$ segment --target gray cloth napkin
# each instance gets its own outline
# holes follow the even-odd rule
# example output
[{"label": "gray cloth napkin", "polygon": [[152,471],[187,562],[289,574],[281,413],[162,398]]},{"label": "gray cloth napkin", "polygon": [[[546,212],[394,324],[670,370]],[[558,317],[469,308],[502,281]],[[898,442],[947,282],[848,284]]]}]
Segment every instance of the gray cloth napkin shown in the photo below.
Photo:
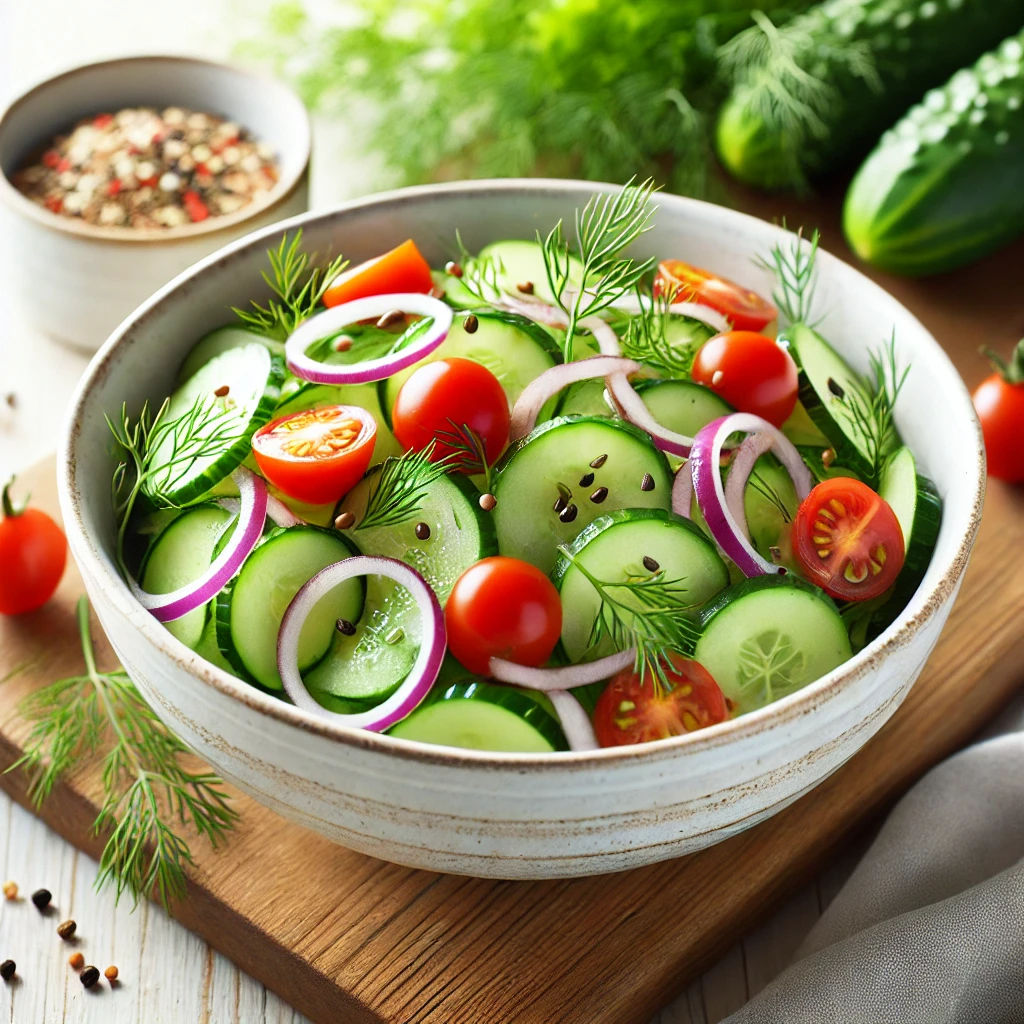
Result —
[{"label": "gray cloth napkin", "polygon": [[862,861],[800,947],[791,966],[740,1011],[726,1019],[731,1024],[1024,1024],[1024,704],[1018,703],[999,722],[1000,733],[971,746],[933,769],[895,807]]}]

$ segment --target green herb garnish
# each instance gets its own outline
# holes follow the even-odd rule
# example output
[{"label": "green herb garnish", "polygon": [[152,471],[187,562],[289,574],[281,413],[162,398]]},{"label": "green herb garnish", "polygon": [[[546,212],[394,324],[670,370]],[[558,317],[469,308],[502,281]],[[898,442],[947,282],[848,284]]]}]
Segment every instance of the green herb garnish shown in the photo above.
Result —
[{"label": "green herb garnish", "polygon": [[775,246],[767,259],[760,257],[757,264],[775,274],[777,285],[773,293],[774,302],[791,324],[799,323],[814,326],[809,320],[815,287],[815,267],[820,235],[816,228],[807,242],[800,228],[793,236],[788,251],[781,243]]},{"label": "green herb garnish", "polygon": [[679,346],[669,340],[667,331],[672,315],[669,311],[673,297],[666,295],[649,298],[637,288],[636,294],[641,312],[629,319],[620,335],[620,345],[623,356],[647,364],[670,378],[689,378],[698,344]]},{"label": "green herb garnish", "polygon": [[479,434],[466,424],[457,424],[450,418],[451,430],[438,432],[437,438],[450,451],[445,460],[446,468],[470,475],[481,474],[485,476],[485,491],[490,492],[492,488],[492,469],[487,461],[485,443]]},{"label": "green herb garnish", "polygon": [[436,446],[432,443],[422,451],[411,450],[400,456],[392,456],[385,459],[376,477],[376,482],[370,494],[362,520],[355,526],[356,530],[394,526],[406,522],[419,512],[430,485],[450,470],[448,460],[430,461]]}]

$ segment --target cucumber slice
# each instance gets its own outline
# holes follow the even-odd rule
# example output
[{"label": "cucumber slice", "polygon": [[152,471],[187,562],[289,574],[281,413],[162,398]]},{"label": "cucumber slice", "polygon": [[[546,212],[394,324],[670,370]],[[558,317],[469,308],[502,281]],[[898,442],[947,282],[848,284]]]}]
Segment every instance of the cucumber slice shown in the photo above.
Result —
[{"label": "cucumber slice", "polygon": [[744,492],[744,509],[752,544],[764,558],[771,560],[771,547],[779,548],[784,557],[783,564],[789,564],[786,558],[792,554],[790,536],[792,523],[800,504],[792,478],[774,455],[766,454],[756,461]]},{"label": "cucumber slice", "polygon": [[390,736],[453,747],[504,752],[544,753],[569,749],[557,720],[533,695],[509,686],[500,686],[478,681],[447,684],[440,692],[436,689],[419,708],[389,730]]},{"label": "cucumber slice", "polygon": [[[215,504],[205,504],[190,509],[180,515],[156,537],[150,548],[140,575],[140,585],[144,591],[153,594],[167,594],[196,580],[210,567],[216,547],[233,515]],[[166,623],[167,630],[193,650],[197,648],[206,625],[209,602],[177,619]]]},{"label": "cucumber slice", "polygon": [[[532,295],[551,303],[555,300],[548,282],[542,248],[537,241],[515,239],[498,241],[486,245],[479,253],[480,260],[494,260],[500,267],[499,282],[502,289],[514,295],[519,294],[518,285],[528,283],[533,285]],[[583,277],[583,264],[574,256],[570,256],[569,285],[578,287]]]},{"label": "cucumber slice", "polygon": [[717,681],[735,714],[744,714],[783,698],[831,671],[853,656],[845,624],[831,600],[821,590],[792,576],[771,576],[750,579],[725,589],[701,613],[702,632],[693,656]]},{"label": "cucumber slice", "polygon": [[[398,558],[421,572],[443,606],[456,580],[471,564],[497,552],[493,520],[479,505],[479,493],[466,478],[454,475],[441,477],[431,484],[418,511],[406,523],[358,530],[379,472],[372,472],[341,501],[338,512],[352,512],[357,526],[347,534],[363,553]],[[380,701],[403,681],[414,661],[422,633],[419,613],[408,591],[390,580],[374,576],[368,578],[365,611],[352,636],[334,635],[330,654],[304,679],[309,688],[349,700]],[[417,538],[416,525],[423,523],[430,529],[427,539]]]},{"label": "cucumber slice", "polygon": [[[587,571],[602,582],[621,582],[650,576],[660,567],[666,580],[680,580],[679,589],[693,605],[702,605],[729,584],[728,570],[713,543],[689,520],[661,509],[623,509],[596,519],[579,534],[568,550]],[[563,649],[570,662],[595,659],[616,652],[607,636],[595,647],[590,644],[591,632],[601,604],[599,595],[582,571],[561,554],[552,576],[561,596],[563,619],[561,639]],[[623,601],[629,601],[628,591],[618,591]],[[652,558],[658,567],[652,571],[647,561]]]},{"label": "cucumber slice", "polygon": [[[222,653],[235,669],[271,691],[284,689],[277,667],[277,640],[283,614],[302,585],[327,566],[359,552],[341,533],[303,525],[271,531],[248,557],[238,575],[216,598],[217,641]],[[362,613],[366,588],[363,579],[355,578],[342,583],[320,602],[306,620],[299,642],[299,669],[304,671],[317,663],[328,652],[339,618],[355,623]]]},{"label": "cucumber slice", "polygon": [[232,664],[222,655],[217,639],[217,625],[215,616],[210,614],[204,627],[199,641],[194,648],[197,654],[213,665],[237,677],[244,678]]},{"label": "cucumber slice", "polygon": [[[542,424],[509,448],[498,464],[494,494],[498,501],[493,513],[500,553],[526,560],[548,574],[554,566],[559,545],[571,542],[583,529],[600,516],[621,508],[670,508],[672,477],[668,462],[646,434],[625,422],[594,417],[561,417]],[[560,514],[554,507],[560,499],[568,504]],[[644,490],[641,485],[649,475],[651,488]],[[566,509],[576,511],[566,520]]]},{"label": "cucumber slice", "polygon": [[445,300],[456,309],[472,310],[480,306],[480,299],[465,287],[458,278],[443,271],[432,271],[432,277],[435,287],[441,291]]},{"label": "cucumber slice", "polygon": [[580,416],[612,418],[616,416],[606,396],[606,387],[603,380],[586,380],[572,384],[564,390],[557,408],[557,416]]},{"label": "cucumber slice", "polygon": [[464,358],[480,363],[493,373],[502,384],[511,407],[530,381],[562,359],[555,340],[541,327],[526,318],[513,314],[494,311],[478,311],[473,314],[478,326],[472,334],[465,331],[466,315],[457,315],[445,341],[425,359],[379,383],[380,406],[389,425],[393,407],[403,384],[419,367],[436,360],[454,357]]},{"label": "cucumber slice", "polygon": [[243,347],[253,343],[263,345],[274,355],[284,358],[285,346],[283,342],[264,336],[253,331],[237,325],[228,325],[211,331],[197,342],[184,361],[179,371],[177,384],[181,385],[214,358],[231,349]]},{"label": "cucumber slice", "polygon": [[[165,415],[167,423],[188,415],[198,400],[207,398],[230,412],[230,417],[219,417],[204,434],[208,437],[214,433],[234,438],[234,443],[224,445],[195,459],[171,464],[181,440],[171,434],[166,437],[153,456],[153,466],[166,466],[165,472],[157,472],[145,488],[147,495],[161,495],[162,504],[183,505],[205,494],[237,468],[249,454],[252,434],[269,420],[279,401],[280,386],[284,378],[284,362],[261,344],[252,343],[230,349],[213,358],[174,392]],[[214,399],[214,391],[226,386],[230,390],[223,399]]]}]

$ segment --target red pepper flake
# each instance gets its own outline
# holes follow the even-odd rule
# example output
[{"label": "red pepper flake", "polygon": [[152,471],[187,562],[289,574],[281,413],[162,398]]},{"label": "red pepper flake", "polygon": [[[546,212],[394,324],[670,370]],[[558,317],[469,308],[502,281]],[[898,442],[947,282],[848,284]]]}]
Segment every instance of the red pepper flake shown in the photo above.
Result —
[{"label": "red pepper flake", "polygon": [[71,161],[67,158],[63,158],[56,164],[56,169],[60,174],[71,170],[72,166]]},{"label": "red pepper flake", "polygon": [[58,196],[49,196],[45,201],[46,207],[52,212],[56,214],[61,212],[63,205],[63,200]]},{"label": "red pepper flake", "polygon": [[183,202],[186,212],[193,222],[199,222],[205,220],[209,215],[209,210],[196,192],[192,190],[189,190],[184,193]]},{"label": "red pepper flake", "polygon": [[57,150],[51,149],[44,152],[41,161],[47,168],[55,169],[61,161],[61,157]]},{"label": "red pepper flake", "polygon": [[211,175],[207,166],[204,162],[198,162],[195,167],[195,173],[198,175],[207,176]]},{"label": "red pepper flake", "polygon": [[93,125],[98,129],[106,129],[113,123],[114,119],[113,115],[109,113],[102,113],[93,118]]},{"label": "red pepper flake", "polygon": [[123,184],[120,178],[115,178],[108,183],[106,191],[108,196],[116,196],[122,190]]},{"label": "red pepper flake", "polygon": [[155,175],[144,179],[138,179],[138,183],[140,187],[149,187],[154,188],[158,185],[159,175]]}]

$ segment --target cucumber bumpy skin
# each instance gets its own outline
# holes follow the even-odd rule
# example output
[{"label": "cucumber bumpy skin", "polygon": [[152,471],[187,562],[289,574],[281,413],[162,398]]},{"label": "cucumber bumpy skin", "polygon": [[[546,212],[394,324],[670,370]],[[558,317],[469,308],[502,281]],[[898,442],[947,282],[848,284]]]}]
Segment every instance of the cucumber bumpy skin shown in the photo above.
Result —
[{"label": "cucumber bumpy skin", "polygon": [[[804,177],[828,171],[863,151],[929,88],[937,85],[1022,25],[1021,0],[826,0],[778,29],[781,43],[801,71],[827,88],[813,95],[814,83],[790,88],[795,98],[815,108],[811,117],[797,117],[794,131],[779,130],[764,120],[764,107],[779,108],[754,72],[741,73],[719,116],[716,135],[719,156],[729,173],[742,182],[767,190],[801,187]],[[794,77],[780,65],[776,72],[767,69],[775,86],[787,87]],[[858,69],[857,53],[867,58],[868,69]]]},{"label": "cucumber bumpy skin", "polygon": [[846,197],[843,225],[850,245],[860,258],[883,270],[914,276],[938,273],[972,262],[1024,231],[1024,29],[970,67],[956,73],[944,87],[931,91],[887,134],[857,174]]}]

